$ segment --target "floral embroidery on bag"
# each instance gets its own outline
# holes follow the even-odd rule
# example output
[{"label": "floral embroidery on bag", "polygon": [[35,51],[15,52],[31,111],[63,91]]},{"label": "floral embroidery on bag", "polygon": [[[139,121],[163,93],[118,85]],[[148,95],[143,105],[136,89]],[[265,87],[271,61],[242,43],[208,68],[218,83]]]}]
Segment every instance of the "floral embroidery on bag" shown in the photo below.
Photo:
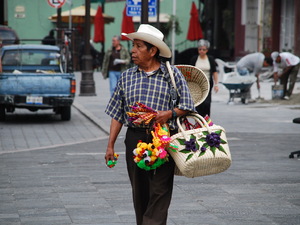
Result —
[{"label": "floral embroidery on bag", "polygon": [[186,161],[187,161],[194,156],[193,155],[199,150],[199,145],[197,141],[204,142],[200,149],[200,154],[197,156],[199,157],[203,156],[207,151],[208,150],[209,150],[213,153],[214,157],[217,149],[218,150],[226,154],[227,155],[226,151],[225,150],[222,146],[222,144],[227,144],[227,142],[221,138],[222,129],[211,133],[207,132],[209,131],[204,131],[202,132],[204,136],[205,137],[202,137],[196,141],[196,138],[194,134],[190,135],[190,137],[189,141],[184,140],[186,139],[181,139],[179,138],[177,139],[180,144],[181,145],[185,145],[185,149],[181,150],[179,150],[179,152],[187,154],[189,154],[186,159]]}]

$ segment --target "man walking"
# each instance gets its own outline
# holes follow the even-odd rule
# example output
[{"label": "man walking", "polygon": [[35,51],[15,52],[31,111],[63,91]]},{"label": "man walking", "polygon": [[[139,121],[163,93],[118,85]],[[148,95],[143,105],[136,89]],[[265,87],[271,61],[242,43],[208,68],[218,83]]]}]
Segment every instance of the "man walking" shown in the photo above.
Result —
[{"label": "man walking", "polygon": [[120,43],[120,36],[114,36],[112,39],[112,46],[105,54],[102,66],[102,74],[104,78],[105,79],[109,77],[110,81],[110,91],[111,95],[112,95],[116,86],[117,82],[120,77],[122,72],[127,69],[130,62],[130,55],[127,49],[124,48]]}]

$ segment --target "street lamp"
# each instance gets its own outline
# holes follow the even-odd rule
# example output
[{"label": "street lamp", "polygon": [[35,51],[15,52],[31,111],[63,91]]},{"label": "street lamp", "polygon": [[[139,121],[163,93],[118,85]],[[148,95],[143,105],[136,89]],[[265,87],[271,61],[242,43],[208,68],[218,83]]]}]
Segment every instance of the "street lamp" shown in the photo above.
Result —
[{"label": "street lamp", "polygon": [[84,63],[84,69],[82,72],[82,78],[80,84],[80,96],[94,96],[96,95],[95,90],[95,83],[93,77],[92,61],[92,57],[90,53],[90,0],[85,0],[85,15],[86,15],[85,19],[84,40],[84,44],[85,48],[84,54],[82,58]]},{"label": "street lamp", "polygon": [[144,24],[148,24],[148,0],[142,0],[141,16],[141,23]]}]

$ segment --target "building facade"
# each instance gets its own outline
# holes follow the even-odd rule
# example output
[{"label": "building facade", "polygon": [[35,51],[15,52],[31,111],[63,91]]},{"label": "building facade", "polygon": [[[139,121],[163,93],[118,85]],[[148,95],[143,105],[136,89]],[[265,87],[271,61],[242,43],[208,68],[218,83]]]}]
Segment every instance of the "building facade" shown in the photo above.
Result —
[{"label": "building facade", "polygon": [[237,11],[235,21],[235,26],[236,34],[238,33],[241,38],[236,35],[235,38],[235,50],[234,57],[240,57],[250,52],[264,52],[267,56],[273,51],[287,51],[299,56],[300,52],[300,0],[253,0],[247,1],[245,0],[235,1]]},{"label": "building facade", "polygon": [[[159,13],[163,14],[164,20],[160,22],[170,29],[170,20],[166,19],[166,15],[171,16],[175,8],[175,18],[177,19],[181,33],[176,34],[174,40],[169,32],[166,41],[170,47],[175,46],[176,52],[182,52],[188,49],[197,47],[197,41],[190,41],[186,39],[189,24],[191,5],[194,1],[199,11],[199,17],[205,39],[209,40],[211,44],[211,53],[216,57],[226,60],[235,61],[246,54],[254,52],[264,52],[267,56],[273,51],[289,51],[300,56],[300,0],[176,0],[160,0]],[[0,3],[1,12],[0,17],[0,23],[5,24],[16,30],[20,38],[24,40],[32,39],[38,41],[48,34],[51,29],[55,29],[57,24],[48,18],[57,13],[57,9],[50,6],[47,2],[49,0],[1,0]],[[126,1],[124,0],[105,0],[103,7],[105,14],[114,17],[114,22],[105,25],[105,38],[104,49],[111,47],[111,37],[121,32],[122,14]],[[60,10],[67,11],[73,8],[85,4],[85,0],[69,0]],[[72,24],[72,28],[78,32],[85,28],[82,24]],[[96,10],[100,3],[92,2],[90,7]],[[93,25],[91,25],[91,31],[90,35],[92,40],[94,34]],[[96,49],[101,50],[101,44],[95,44]],[[135,20],[135,27],[139,27],[139,21]],[[68,28],[69,24],[66,22],[63,26]],[[153,22],[154,27],[158,25],[158,22]],[[123,45],[130,47],[125,41]],[[28,41],[23,41],[23,43],[28,43]],[[172,41],[176,42],[172,46]]]}]

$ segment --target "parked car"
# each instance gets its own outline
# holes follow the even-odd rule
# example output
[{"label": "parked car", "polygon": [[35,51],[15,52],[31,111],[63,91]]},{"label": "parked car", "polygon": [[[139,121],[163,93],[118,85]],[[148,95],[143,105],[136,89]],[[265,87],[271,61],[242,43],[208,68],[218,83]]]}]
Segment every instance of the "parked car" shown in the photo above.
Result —
[{"label": "parked car", "polygon": [[0,54],[2,62],[2,73],[0,73],[0,121],[4,121],[7,112],[11,113],[15,111],[15,108],[25,108],[33,112],[39,110],[48,109],[52,109],[56,114],[60,114],[62,120],[70,120],[71,116],[71,106],[75,97],[76,87],[76,82],[74,73],[67,73],[63,71],[60,50],[58,46],[42,45],[11,45],[9,46],[3,46],[0,50]]},{"label": "parked car", "polygon": [[16,32],[11,28],[7,26],[1,25],[0,26],[0,48],[5,45],[17,44],[21,43],[20,42],[19,38]]}]

